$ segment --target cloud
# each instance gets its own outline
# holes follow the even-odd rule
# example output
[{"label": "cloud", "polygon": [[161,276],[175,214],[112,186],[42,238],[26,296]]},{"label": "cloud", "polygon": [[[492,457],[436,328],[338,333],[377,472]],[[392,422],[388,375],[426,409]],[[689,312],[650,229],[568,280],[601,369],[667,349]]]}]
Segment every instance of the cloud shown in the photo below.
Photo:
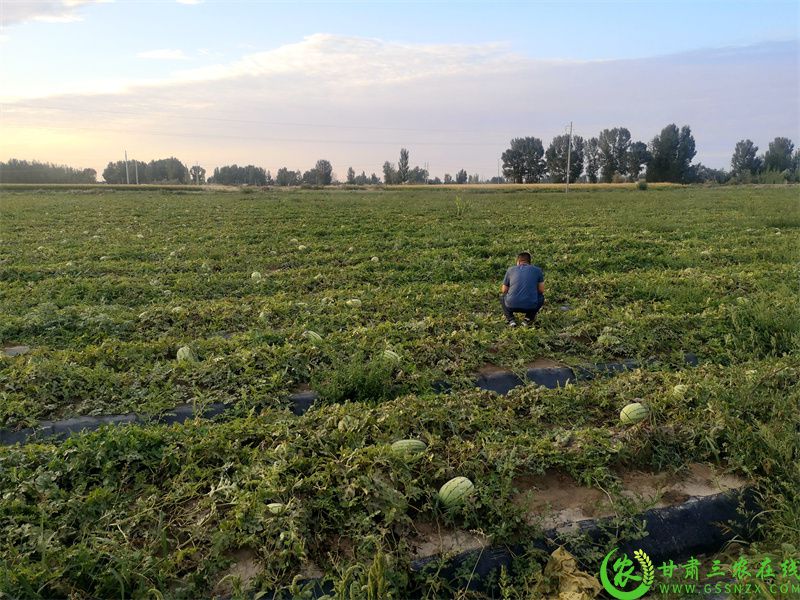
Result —
[{"label": "cloud", "polygon": [[0,26],[4,27],[34,20],[48,22],[57,22],[65,23],[82,20],[77,11],[81,6],[89,4],[106,3],[112,0],[9,0],[3,1],[2,18]]},{"label": "cloud", "polygon": [[522,59],[512,53],[505,44],[403,44],[383,41],[379,39],[316,34],[304,38],[301,42],[285,45],[273,50],[249,54],[232,63],[208,66],[176,73],[176,78],[182,81],[205,81],[257,76],[268,77],[292,74],[323,78],[327,80],[344,77],[349,85],[360,85],[377,81],[385,83],[407,81],[434,76],[450,75],[476,70],[503,70]]},{"label": "cloud", "polygon": [[138,53],[137,57],[146,59],[165,60],[188,60],[189,58],[184,52],[183,50],[177,49],[154,49],[156,50],[145,51]]},{"label": "cloud", "polygon": [[[280,166],[306,169],[318,158],[328,158],[340,174],[352,165],[357,171],[378,172],[384,160],[396,160],[400,146],[409,147],[413,164],[429,163],[431,172],[440,176],[461,169],[487,176],[496,174],[497,160],[512,137],[536,135],[546,144],[572,120],[577,134],[590,138],[606,127],[626,126],[635,138],[648,141],[668,123],[690,124],[697,142],[698,160],[715,167],[727,166],[736,140],[750,137],[762,148],[778,134],[798,140],[798,42],[790,42],[702,51],[644,59],[591,62],[541,60],[516,53],[506,45],[401,44],[382,40],[319,34],[269,51],[250,53],[234,61],[179,71],[169,78],[156,81],[76,81],[69,95],[30,100],[4,106],[4,135],[0,143],[0,155],[17,156],[16,147],[39,159],[63,162],[71,151],[56,144],[33,147],[25,131],[50,129],[56,134],[79,132],[93,143],[85,151],[91,166],[101,169],[123,139],[144,158],[173,154],[202,162],[208,170],[220,164],[253,163],[274,170]],[[732,73],[746,74],[748,85],[743,85]]]}]

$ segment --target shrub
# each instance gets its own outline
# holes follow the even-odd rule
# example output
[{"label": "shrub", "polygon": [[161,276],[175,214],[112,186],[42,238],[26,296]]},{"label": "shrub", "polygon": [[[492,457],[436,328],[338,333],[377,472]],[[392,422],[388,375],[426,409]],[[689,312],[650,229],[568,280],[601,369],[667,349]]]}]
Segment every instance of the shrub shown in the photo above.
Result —
[{"label": "shrub", "polygon": [[355,360],[346,360],[332,366],[329,372],[317,377],[312,378],[312,388],[318,391],[323,401],[338,403],[349,401],[375,403],[394,398],[405,391],[402,386],[397,384],[394,377],[395,365],[393,361],[387,360],[382,357],[378,359],[367,359],[363,356]]},{"label": "shrub", "polygon": [[637,186],[638,189],[643,191],[648,189],[648,184],[646,180],[642,179],[638,181]]}]

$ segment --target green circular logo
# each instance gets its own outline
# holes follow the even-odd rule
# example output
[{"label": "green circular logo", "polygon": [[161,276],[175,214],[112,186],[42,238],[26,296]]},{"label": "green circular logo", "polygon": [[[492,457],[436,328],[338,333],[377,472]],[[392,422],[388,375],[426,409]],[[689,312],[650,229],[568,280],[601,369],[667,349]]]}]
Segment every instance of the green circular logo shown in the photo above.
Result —
[{"label": "green circular logo", "polygon": [[612,578],[609,578],[609,562],[612,556],[617,552],[618,548],[615,548],[605,556],[600,569],[600,580],[605,590],[613,597],[619,600],[635,600],[644,596],[651,587],[654,581],[654,567],[648,555],[643,550],[636,550],[633,555],[640,567],[640,574],[637,574],[634,562],[625,554],[615,560],[611,566],[611,572]]}]

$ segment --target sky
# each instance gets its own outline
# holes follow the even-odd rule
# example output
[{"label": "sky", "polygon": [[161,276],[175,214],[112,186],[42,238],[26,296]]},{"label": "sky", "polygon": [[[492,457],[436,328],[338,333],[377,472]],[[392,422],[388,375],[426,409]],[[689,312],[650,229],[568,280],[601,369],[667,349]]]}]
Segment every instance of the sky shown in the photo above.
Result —
[{"label": "sky", "polygon": [[573,124],[575,134],[590,138],[606,127],[627,126],[635,140],[650,141],[666,124],[691,125],[698,148],[695,161],[717,168],[728,167],[736,141],[749,137],[764,151],[775,136],[787,136],[800,145],[800,2],[757,1],[411,2],[292,2],[187,0],[111,1],[79,0],[0,1],[0,160],[15,158],[101,169],[125,155],[141,160],[174,156],[212,171],[214,167],[232,163],[305,170],[324,157],[342,179],[348,168],[380,174],[384,160],[396,162],[401,146],[410,149],[412,165],[427,165],[434,177],[464,169],[485,178],[498,174],[498,159],[512,137],[537,136],[547,144]]}]

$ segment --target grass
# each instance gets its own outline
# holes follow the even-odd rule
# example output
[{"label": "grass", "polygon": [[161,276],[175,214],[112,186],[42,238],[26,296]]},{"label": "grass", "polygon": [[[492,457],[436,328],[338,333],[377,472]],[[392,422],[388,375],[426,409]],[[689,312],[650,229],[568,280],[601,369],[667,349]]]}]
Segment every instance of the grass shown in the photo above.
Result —
[{"label": "grass", "polygon": [[[753,479],[767,516],[758,532],[770,553],[796,541],[800,495],[798,315],[795,287],[798,230],[786,215],[797,209],[796,190],[789,187],[657,188],[641,193],[632,184],[597,192],[459,186],[459,193],[444,188],[174,193],[160,191],[77,194],[57,190],[4,192],[0,200],[0,342],[32,346],[25,356],[0,359],[0,426],[18,428],[49,418],[134,411],[155,413],[183,402],[225,401],[237,407],[227,422],[105,429],[58,444],[0,448],[0,591],[14,597],[194,597],[269,588],[300,595],[298,576],[312,564],[327,574],[339,597],[439,597],[456,594],[440,576],[410,573],[411,542],[421,522],[484,533],[495,543],[524,543],[536,533],[513,502],[515,477],[557,469],[616,494],[618,468],[681,469],[689,462],[710,462]],[[651,368],[552,391],[526,387],[501,398],[471,389],[471,374],[487,362],[516,369],[541,356],[575,364],[624,358],[659,359]],[[536,329],[507,330],[496,297],[503,272],[525,248],[545,270],[547,301]],[[456,512],[443,511],[434,498],[439,485],[458,474],[477,482],[475,498]],[[541,578],[538,563],[527,561],[503,575],[507,597],[525,597]],[[325,405],[297,419],[285,409],[288,391],[306,383],[321,391]],[[650,405],[654,423],[632,433],[618,425],[618,409],[636,397]],[[388,450],[391,441],[407,437],[425,439],[429,452],[409,463]],[[258,567],[255,580],[220,584],[242,552]],[[621,531],[634,531],[636,507],[619,497]],[[195,365],[177,364],[175,351],[189,343],[200,358]],[[431,395],[430,382],[441,377],[457,384],[449,396]],[[589,571],[606,549],[587,547],[578,560]],[[681,357],[687,350],[699,354],[701,367],[684,370]],[[287,504],[287,512],[276,516],[265,507],[276,500]],[[386,362],[385,349],[399,353],[401,362]],[[303,334],[310,329],[323,336],[320,344]]]}]

